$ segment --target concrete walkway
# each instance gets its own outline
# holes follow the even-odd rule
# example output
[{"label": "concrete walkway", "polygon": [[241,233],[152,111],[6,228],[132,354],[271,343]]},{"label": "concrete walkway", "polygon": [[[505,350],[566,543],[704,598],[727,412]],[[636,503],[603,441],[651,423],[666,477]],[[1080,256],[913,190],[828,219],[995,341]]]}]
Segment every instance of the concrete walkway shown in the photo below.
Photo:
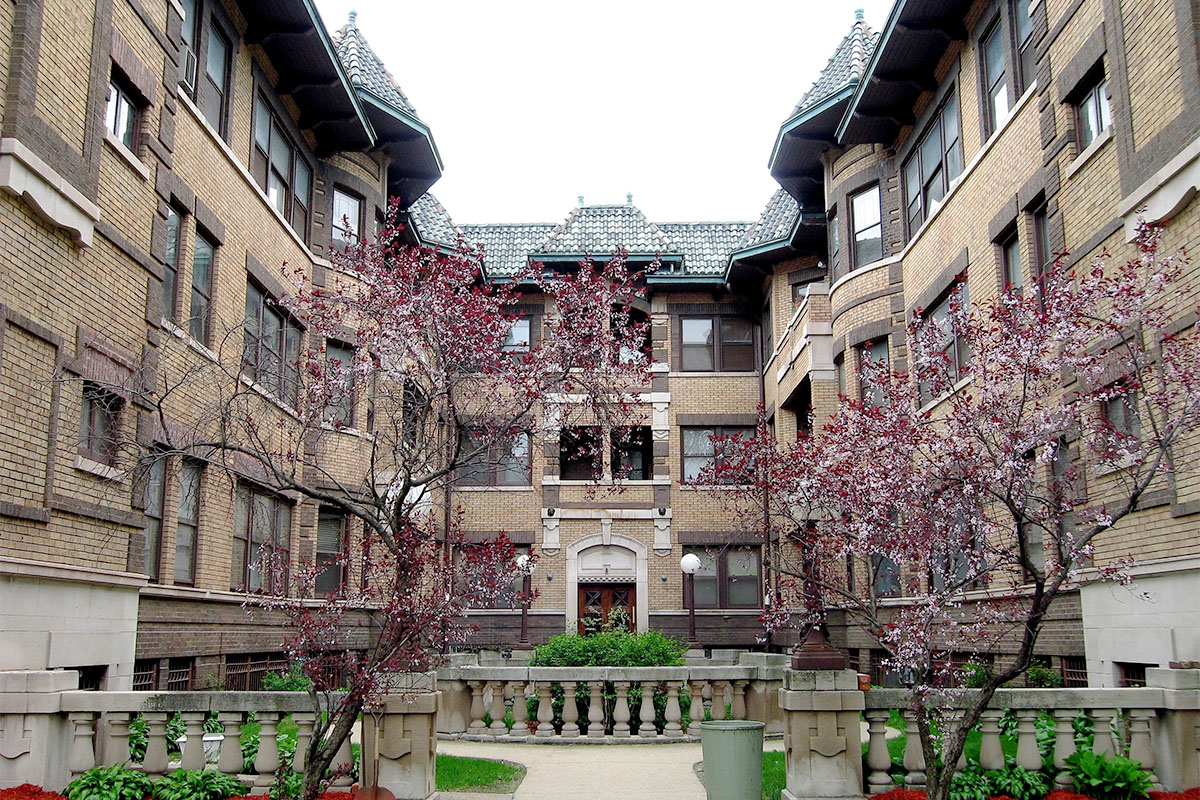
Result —
[{"label": "concrete walkway", "polygon": [[[693,763],[702,760],[701,744],[697,743],[620,745],[537,745],[456,741],[438,741],[438,752],[452,755],[505,760],[523,764],[528,773],[513,796],[514,800],[561,800],[565,798],[586,798],[590,800],[705,800],[705,791],[693,771]],[[767,750],[781,750],[782,741],[774,740],[764,743]],[[495,800],[504,795],[488,795]],[[449,798],[464,798],[450,793]]]}]

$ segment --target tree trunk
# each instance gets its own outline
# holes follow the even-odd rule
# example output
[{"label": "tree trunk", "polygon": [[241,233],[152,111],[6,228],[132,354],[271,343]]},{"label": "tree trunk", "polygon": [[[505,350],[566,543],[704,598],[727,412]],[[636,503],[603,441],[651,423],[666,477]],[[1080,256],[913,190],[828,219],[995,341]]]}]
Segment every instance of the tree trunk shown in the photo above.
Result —
[{"label": "tree trunk", "polygon": [[362,708],[362,700],[352,692],[337,709],[330,712],[328,727],[323,736],[317,736],[315,730],[307,755],[303,780],[302,800],[316,800],[327,772],[341,745],[349,736]]}]

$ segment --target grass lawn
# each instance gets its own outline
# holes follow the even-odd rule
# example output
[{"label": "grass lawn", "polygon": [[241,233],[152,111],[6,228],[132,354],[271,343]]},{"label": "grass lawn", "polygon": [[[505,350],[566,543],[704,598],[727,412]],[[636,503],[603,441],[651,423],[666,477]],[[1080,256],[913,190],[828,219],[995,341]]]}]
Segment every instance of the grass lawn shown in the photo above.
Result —
[{"label": "grass lawn", "polygon": [[441,791],[459,791],[509,793],[514,792],[526,773],[525,767],[511,762],[438,754],[436,758],[436,790]]},{"label": "grass lawn", "polygon": [[779,800],[782,791],[786,784],[785,763],[785,753],[777,751],[769,751],[763,753],[762,787],[762,800]]}]

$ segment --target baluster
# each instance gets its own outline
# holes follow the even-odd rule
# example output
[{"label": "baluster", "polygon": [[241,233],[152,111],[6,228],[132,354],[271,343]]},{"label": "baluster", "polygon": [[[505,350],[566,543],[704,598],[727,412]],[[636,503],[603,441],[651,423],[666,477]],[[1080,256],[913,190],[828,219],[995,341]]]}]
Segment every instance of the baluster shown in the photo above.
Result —
[{"label": "baluster", "polygon": [[484,707],[482,690],[484,683],[480,681],[467,681],[471,691],[470,720],[468,727],[468,733],[475,734],[482,734],[486,727],[483,720],[485,712]]},{"label": "baluster", "polygon": [[223,773],[236,775],[243,772],[243,756],[240,743],[240,730],[243,718],[243,712],[218,712],[217,718],[223,729],[223,734],[218,761],[218,769]]},{"label": "baluster", "polygon": [[102,746],[102,762],[104,766],[110,766],[127,762],[131,760],[129,749],[129,727],[134,715],[127,712],[115,712],[104,715],[108,730],[108,735]]},{"label": "baluster", "polygon": [[703,701],[704,685],[705,681],[690,681],[690,690],[689,721],[688,734],[692,736],[699,736],[700,730],[699,725],[704,719],[704,705]]},{"label": "baluster", "polygon": [[297,726],[297,743],[292,762],[293,771],[303,774],[307,758],[307,751],[311,742],[313,729],[315,724],[315,715],[311,713],[303,713],[297,712],[292,715],[294,721]]},{"label": "baluster", "polygon": [[561,683],[564,694],[564,702],[562,714],[563,725],[562,736],[567,737],[578,737],[582,732],[578,721],[579,717],[576,696],[576,681],[565,681]]},{"label": "baluster", "polygon": [[676,681],[670,681],[666,683],[667,699],[664,717],[665,717],[664,733],[667,737],[676,738],[682,737],[684,733],[680,723],[682,715],[679,699],[679,694],[684,682]]},{"label": "baluster", "polygon": [[630,711],[627,697],[629,686],[629,681],[616,681],[614,684],[616,699],[613,715],[614,723],[614,736],[621,737],[627,737],[631,735],[629,723],[630,719]]},{"label": "baluster", "polygon": [[1134,760],[1140,762],[1145,770],[1149,773],[1149,777],[1156,790],[1160,789],[1159,780],[1155,772],[1156,760],[1151,738],[1151,721],[1156,715],[1154,709],[1132,709],[1128,712],[1129,720],[1130,736],[1129,757]]},{"label": "baluster", "polygon": [[747,719],[747,715],[745,699],[745,693],[748,681],[744,680],[733,681],[732,714],[732,718],[736,720],[743,720]]},{"label": "baluster", "polygon": [[1029,770],[1040,770],[1042,765],[1040,753],[1037,746],[1035,722],[1040,713],[1036,710],[1017,710],[1016,714],[1018,722],[1018,741],[1016,755],[1016,761],[1017,765]]},{"label": "baluster", "polygon": [[999,736],[999,720],[1003,715],[1003,711],[991,710],[986,710],[982,713],[980,721],[981,733],[980,765],[984,771],[1004,768],[1004,758]]},{"label": "baluster", "polygon": [[890,715],[889,709],[870,709],[863,712],[868,724],[869,744],[867,754],[867,765],[870,771],[867,780],[869,792],[875,794],[890,790],[893,785],[889,772],[892,763],[886,742],[886,722]]},{"label": "baluster", "polygon": [[93,739],[97,714],[93,712],[72,712],[68,717],[73,726],[73,735],[68,757],[68,768],[74,776],[90,769],[97,765],[96,756],[93,745]]},{"label": "baluster", "polygon": [[[331,785],[335,787],[344,787],[353,785],[354,781],[351,774],[355,762],[350,740],[351,736],[347,736],[340,745],[331,764],[331,768],[335,770],[341,769],[342,773],[340,777],[333,781]],[[362,769],[360,764],[359,774],[362,775]]]},{"label": "baluster", "polygon": [[490,713],[492,720],[489,728],[492,735],[499,736],[507,733],[507,727],[504,720],[506,709],[504,699],[505,681],[493,681],[489,683],[492,695]]},{"label": "baluster", "polygon": [[143,715],[147,722],[148,742],[142,768],[148,775],[157,776],[164,775],[168,768],[168,757],[166,745],[166,723],[169,715],[165,713],[148,713]]},{"label": "baluster", "polygon": [[259,749],[254,762],[255,775],[254,786],[270,786],[274,781],[274,775],[280,764],[278,748],[278,736],[277,725],[281,716],[278,712],[256,712],[256,718],[260,725],[259,742]]},{"label": "baluster", "polygon": [[657,683],[650,681],[641,681],[640,685],[642,692],[641,697],[639,717],[640,722],[637,735],[643,738],[655,738],[657,734],[655,723],[656,712],[654,707],[653,698]]},{"label": "baluster", "polygon": [[712,704],[711,715],[713,720],[723,720],[727,718],[727,709],[732,706],[733,694],[733,689],[732,684],[728,681],[715,681],[712,686]]},{"label": "baluster", "polygon": [[537,716],[538,723],[536,733],[536,737],[550,737],[554,735],[552,702],[550,681],[537,681],[537,690],[539,698]]},{"label": "baluster", "polygon": [[1113,733],[1113,720],[1117,717],[1119,712],[1115,709],[1096,709],[1091,712],[1093,723],[1093,731],[1094,735],[1093,748],[1094,754],[1107,756],[1114,754]]},{"label": "baluster", "polygon": [[1055,731],[1054,757],[1053,762],[1056,771],[1054,781],[1056,786],[1064,789],[1073,788],[1073,780],[1070,774],[1066,769],[1066,758],[1076,752],[1074,722],[1078,714],[1076,710],[1055,709],[1052,713]]},{"label": "baluster", "polygon": [[[949,718],[948,727],[950,731],[957,731],[962,725],[966,712],[963,710],[954,710],[949,713]],[[967,764],[965,749],[965,737],[964,739],[964,746],[956,762],[955,767],[955,771],[961,771],[966,768]]]},{"label": "baluster", "polygon": [[511,735],[519,735],[524,736],[528,735],[527,721],[528,717],[528,711],[526,693],[526,683],[522,681],[511,683],[513,704],[512,708],[513,724]]},{"label": "baluster", "polygon": [[205,769],[205,757],[203,737],[204,733],[203,724],[206,714],[202,712],[185,712],[181,716],[185,729],[186,739],[182,749],[181,760],[181,768],[192,770]]},{"label": "baluster", "polygon": [[593,681],[588,683],[589,696],[588,715],[588,724],[587,737],[592,738],[604,737],[606,724],[603,700],[604,681]]},{"label": "baluster", "polygon": [[925,761],[917,726],[916,713],[910,709],[904,712],[906,723],[906,738],[903,763],[907,773],[904,782],[907,787],[923,789],[926,784]]}]

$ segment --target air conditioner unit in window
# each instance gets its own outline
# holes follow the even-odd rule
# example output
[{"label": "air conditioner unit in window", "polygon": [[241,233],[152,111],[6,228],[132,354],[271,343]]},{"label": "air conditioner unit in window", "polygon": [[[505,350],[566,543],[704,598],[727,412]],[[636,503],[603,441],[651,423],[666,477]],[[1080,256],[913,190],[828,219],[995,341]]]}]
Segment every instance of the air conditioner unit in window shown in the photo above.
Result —
[{"label": "air conditioner unit in window", "polygon": [[180,73],[179,78],[180,82],[189,92],[193,92],[195,89],[198,70],[198,62],[194,51],[186,45],[183,45],[181,50]]}]

